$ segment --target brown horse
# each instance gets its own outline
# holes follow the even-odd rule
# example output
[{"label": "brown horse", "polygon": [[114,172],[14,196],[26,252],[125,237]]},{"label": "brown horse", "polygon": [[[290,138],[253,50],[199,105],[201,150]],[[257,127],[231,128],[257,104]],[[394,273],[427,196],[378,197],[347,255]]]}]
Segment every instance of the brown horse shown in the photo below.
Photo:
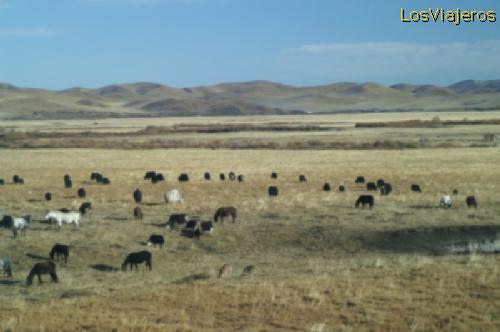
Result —
[{"label": "brown horse", "polygon": [[232,218],[233,223],[234,223],[237,217],[237,209],[233,207],[222,207],[218,209],[217,210],[214,216],[214,221],[217,222],[220,218],[221,222],[223,222],[225,217],[231,216]]},{"label": "brown horse", "polygon": [[28,286],[32,284],[33,279],[35,275],[37,275],[40,285],[42,282],[41,275],[44,274],[49,274],[52,282],[58,282],[58,278],[56,272],[56,266],[54,262],[52,261],[46,261],[48,262],[44,262],[36,263],[31,270],[26,280],[26,282]]}]

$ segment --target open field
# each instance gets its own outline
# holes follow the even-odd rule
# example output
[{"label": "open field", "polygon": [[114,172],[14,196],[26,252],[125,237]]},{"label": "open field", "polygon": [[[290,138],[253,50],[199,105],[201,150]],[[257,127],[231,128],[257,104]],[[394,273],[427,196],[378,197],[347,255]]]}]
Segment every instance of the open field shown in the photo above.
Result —
[{"label": "open field", "polygon": [[[371,150],[233,150],[183,149],[161,150],[77,149],[0,149],[0,177],[10,181],[11,175],[20,174],[25,180],[25,186],[0,185],[0,214],[33,214],[35,221],[24,236],[13,239],[10,230],[0,229],[0,255],[13,257],[14,279],[0,278],[0,324],[2,330],[179,331],[402,331],[492,331],[500,329],[500,256],[475,253],[461,256],[449,255],[449,245],[500,238],[500,202],[497,194],[500,175],[498,148],[458,148],[452,149]],[[200,240],[183,237],[179,231],[168,231],[162,225],[170,213],[183,212],[209,220],[218,206],[235,205],[240,213],[236,223],[217,224],[214,234],[202,236]],[[57,242],[72,245],[68,266],[58,264],[60,283],[26,287],[23,282],[32,265],[46,257],[52,245]],[[75,197],[77,187],[85,187],[93,208],[78,231],[68,224],[58,231],[56,226],[40,222],[46,209],[77,207],[82,200]],[[127,252],[146,249],[143,243],[151,233],[164,234],[167,240],[166,249],[153,249],[153,272],[109,272],[102,268],[119,268]],[[383,178],[392,184],[394,192],[385,198],[375,193],[375,207],[371,210],[353,209],[354,201],[365,189],[353,183],[356,175],[365,175],[369,181]],[[232,171],[246,175],[245,183],[201,180],[205,170],[213,174]],[[143,222],[134,221],[132,192],[137,186],[143,191]],[[164,191],[178,188],[186,199],[183,206],[167,206],[163,201]],[[456,203],[452,209],[436,209],[439,198],[457,188]],[[166,175],[166,182],[154,185],[141,179],[147,170],[158,170]],[[112,180],[110,187],[89,182],[90,171],[99,170]],[[216,270],[225,263],[233,265],[233,274],[229,279],[216,279]],[[274,182],[280,188],[280,196],[274,199],[267,198],[267,187]],[[466,195],[475,195],[479,203],[478,210],[465,207]],[[63,174],[71,174],[74,189],[63,189]],[[180,185],[175,178],[182,172],[190,173],[191,181]],[[411,183],[420,183],[423,193],[410,193]],[[321,192],[325,181],[332,183],[333,193]],[[243,276],[242,271],[248,264],[256,267],[252,274]],[[48,190],[54,193],[53,201],[45,202],[42,195]],[[335,191],[339,184],[347,185],[347,192],[342,194]],[[298,174],[307,175],[308,183],[298,183]],[[281,174],[277,180],[270,180],[272,170]],[[426,129],[411,129],[425,136]]]},{"label": "open field", "polygon": [[500,137],[500,112],[449,112],[445,113],[402,113],[352,114],[269,117],[220,117],[137,119],[122,119],[87,121],[18,121],[2,122],[0,129],[0,147],[11,148],[81,148],[158,149],[181,148],[236,149],[268,149],[291,150],[324,149],[391,149],[488,147],[497,146],[497,141],[485,140],[485,135],[490,134]]}]

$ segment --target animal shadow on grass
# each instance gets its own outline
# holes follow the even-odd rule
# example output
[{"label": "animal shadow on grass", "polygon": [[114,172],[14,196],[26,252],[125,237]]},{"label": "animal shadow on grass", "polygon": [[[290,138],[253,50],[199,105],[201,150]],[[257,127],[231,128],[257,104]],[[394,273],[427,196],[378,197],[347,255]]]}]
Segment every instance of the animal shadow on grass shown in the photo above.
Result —
[{"label": "animal shadow on grass", "polygon": [[147,203],[142,203],[142,205],[147,206],[156,206],[163,205],[166,203],[162,202],[151,202]]},{"label": "animal shadow on grass", "polygon": [[97,270],[101,272],[115,272],[119,271],[119,269],[115,267],[109,265],[103,264],[96,264],[94,265],[90,265],[91,268]]},{"label": "animal shadow on grass", "polygon": [[120,221],[125,221],[129,219],[124,217],[119,217],[107,216],[109,217],[104,217],[105,220]]},{"label": "animal shadow on grass", "polygon": [[409,206],[409,208],[418,209],[436,209],[440,208],[439,206],[431,205],[412,205],[414,206]]},{"label": "animal shadow on grass", "polygon": [[43,200],[39,199],[29,199],[27,200],[30,204],[31,203],[43,202]]},{"label": "animal shadow on grass", "polygon": [[163,222],[165,223],[150,223],[146,225],[148,225],[160,228],[164,228],[169,224],[167,223]]},{"label": "animal shadow on grass", "polygon": [[15,285],[21,283],[20,281],[16,280],[0,280],[0,285],[10,286]]},{"label": "animal shadow on grass", "polygon": [[27,253],[26,256],[33,259],[44,260],[50,260],[50,258],[42,256],[36,255],[29,253]]},{"label": "animal shadow on grass", "polygon": [[180,284],[191,283],[197,281],[201,281],[210,279],[210,275],[202,273],[196,273],[198,274],[193,274],[174,281],[171,283],[176,284]]}]

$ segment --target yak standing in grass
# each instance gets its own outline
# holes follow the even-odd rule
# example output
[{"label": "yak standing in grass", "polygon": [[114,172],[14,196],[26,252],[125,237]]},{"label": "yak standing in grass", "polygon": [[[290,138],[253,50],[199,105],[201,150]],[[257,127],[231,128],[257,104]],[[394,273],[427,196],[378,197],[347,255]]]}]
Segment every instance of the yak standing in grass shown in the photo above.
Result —
[{"label": "yak standing in grass", "polygon": [[133,195],[134,201],[138,204],[140,204],[142,201],[142,192],[137,188],[133,193]]},{"label": "yak standing in grass", "polygon": [[466,203],[468,207],[472,207],[477,208],[478,206],[475,196],[468,196],[466,199]]},{"label": "yak standing in grass", "polygon": [[36,275],[38,278],[39,284],[43,284],[42,283],[41,275],[45,274],[49,274],[52,282],[58,282],[58,278],[56,272],[56,266],[54,262],[52,261],[47,261],[45,262],[40,262],[35,264],[27,277],[26,282],[28,286],[32,285],[33,279]]},{"label": "yak standing in grass", "polygon": [[233,207],[222,207],[218,209],[217,210],[214,216],[214,221],[216,222],[220,220],[222,222],[223,222],[225,217],[231,216],[232,218],[232,222],[235,223],[237,216],[237,209]]},{"label": "yak standing in grass", "polygon": [[365,205],[369,205],[370,209],[374,206],[374,197],[371,195],[360,195],[357,200],[355,204],[356,209],[357,208],[361,205],[363,208]]},{"label": "yak standing in grass", "polygon": [[66,265],[69,255],[69,246],[56,243],[52,248],[49,254],[50,258],[54,261],[54,256],[58,262],[62,255],[64,262]]},{"label": "yak standing in grass", "polygon": [[275,197],[279,195],[279,192],[278,187],[274,186],[270,186],[269,188],[268,186],[268,195],[271,197]]},{"label": "yak standing in grass", "polygon": [[150,272],[152,269],[152,256],[151,252],[147,251],[138,251],[140,252],[135,252],[128,254],[122,265],[122,270],[125,271],[127,270],[127,266],[130,265],[130,266],[131,271],[135,265],[136,270],[138,270],[138,264],[145,262],[146,267]]}]

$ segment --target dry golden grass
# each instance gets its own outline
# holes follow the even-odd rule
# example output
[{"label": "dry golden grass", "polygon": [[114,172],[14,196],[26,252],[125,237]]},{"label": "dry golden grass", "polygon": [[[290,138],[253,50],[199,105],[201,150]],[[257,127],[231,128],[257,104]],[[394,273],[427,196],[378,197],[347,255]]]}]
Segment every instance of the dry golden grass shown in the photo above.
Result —
[{"label": "dry golden grass", "polygon": [[[487,226],[494,230],[500,227],[498,189],[500,156],[497,149],[466,148],[399,151],[341,151],[117,150],[51,149],[29,150],[0,150],[1,179],[19,173],[25,180],[25,186],[0,186],[0,213],[18,215],[33,214],[36,221],[42,219],[46,209],[77,206],[81,201],[92,201],[94,208],[84,219],[78,231],[68,224],[62,229],[35,221],[25,236],[13,239],[9,230],[0,230],[0,256],[11,256],[14,264],[14,280],[0,279],[0,326],[2,330],[21,331],[123,330],[142,331],[392,331],[492,331],[500,329],[499,256],[478,254],[463,256],[434,255],[435,250],[475,234],[485,237],[480,227]],[[235,205],[239,211],[238,222],[218,224],[213,235],[204,235],[199,241],[181,236],[179,231],[168,231],[160,226],[171,212],[185,212],[209,220],[218,206]],[[68,266],[58,264],[59,283],[25,286],[24,279],[37,258],[47,257],[50,247],[57,242],[72,245]],[[142,243],[152,233],[165,234],[167,242],[165,249],[153,248],[153,271],[125,272],[104,272],[91,267],[97,264],[118,268],[127,253],[146,248]],[[392,183],[395,192],[387,197],[377,196],[374,210],[355,210],[352,205],[364,188],[353,184],[356,175],[364,175],[371,181],[381,177]],[[209,171],[214,175],[232,170],[246,176],[246,183],[202,181],[203,172]],[[143,192],[144,222],[134,221],[132,191],[139,186]],[[456,205],[451,210],[435,209],[440,196],[456,188],[459,192]],[[185,199],[184,206],[168,206],[163,203],[164,191],[179,188]],[[141,179],[147,170],[161,171],[167,176],[167,182],[154,185]],[[90,171],[99,170],[112,180],[110,187],[89,183]],[[335,188],[342,183],[349,189],[346,193],[323,193],[320,188],[327,180]],[[465,208],[465,195],[475,194],[481,208],[474,210]],[[232,265],[232,276],[217,280],[218,269],[225,263]],[[280,189],[280,196],[274,200],[267,197],[267,186],[275,182]],[[190,173],[191,182],[178,184],[176,178],[181,171]],[[63,189],[63,174],[71,174],[74,189]],[[77,187],[86,187],[88,197],[83,200],[75,198]],[[420,183],[424,193],[412,194],[409,190],[411,183]],[[42,201],[46,190],[55,193],[53,202]],[[255,272],[243,276],[242,269],[254,264]],[[305,185],[298,182],[298,174],[305,174],[309,180]],[[271,171],[279,172],[279,180],[270,180]]]}]

